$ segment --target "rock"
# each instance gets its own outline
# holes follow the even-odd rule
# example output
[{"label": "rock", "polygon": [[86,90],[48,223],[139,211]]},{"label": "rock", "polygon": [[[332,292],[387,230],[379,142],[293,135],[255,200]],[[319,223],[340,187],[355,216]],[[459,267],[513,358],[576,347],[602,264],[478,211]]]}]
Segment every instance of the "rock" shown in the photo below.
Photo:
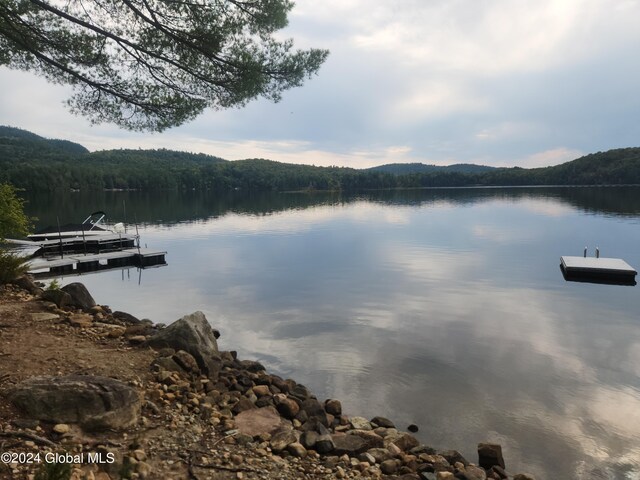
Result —
[{"label": "rock", "polygon": [[164,370],[178,372],[185,372],[176,362],[173,358],[169,357],[159,357],[154,359],[151,366],[154,366],[160,370]]},{"label": "rock", "polygon": [[350,456],[355,456],[368,450],[368,441],[357,435],[333,434],[335,435],[330,435],[334,445],[334,453],[337,455],[341,455],[346,454]]},{"label": "rock", "polygon": [[61,288],[62,291],[70,295],[71,300],[68,305],[79,308],[85,311],[89,311],[92,307],[96,306],[96,302],[83,284],[78,282],[74,282]]},{"label": "rock", "polygon": [[407,433],[388,434],[384,439],[384,444],[388,445],[391,443],[395,444],[399,449],[406,452],[418,446],[419,442],[414,436]]},{"label": "rock", "polygon": [[303,401],[301,405],[301,409],[306,412],[309,418],[314,417],[320,417],[325,416],[325,422],[326,420],[325,410],[318,400],[313,398],[310,398]]},{"label": "rock", "polygon": [[285,418],[289,419],[293,419],[298,413],[300,408],[296,401],[288,397],[284,397],[279,399],[276,404],[276,407],[279,413]]},{"label": "rock", "polygon": [[439,452],[439,455],[445,458],[450,465],[452,465],[459,462],[466,466],[470,463],[463,457],[461,453],[456,450],[448,450],[446,451]]},{"label": "rock", "polygon": [[516,474],[513,478],[513,480],[534,480],[536,479],[532,476],[528,474]]},{"label": "rock", "polygon": [[70,426],[66,424],[58,424],[54,425],[53,430],[55,433],[62,434],[68,433],[70,430]]},{"label": "rock", "polygon": [[235,415],[239,414],[239,413],[257,408],[253,402],[249,399],[245,397],[241,397],[239,401],[233,406],[232,411]]},{"label": "rock", "polygon": [[386,449],[382,448],[371,448],[366,452],[374,458],[376,463],[381,463],[386,460],[392,458],[392,456],[390,452]]},{"label": "rock", "polygon": [[320,434],[314,431],[310,430],[302,433],[300,439],[300,443],[307,449],[313,449],[315,446]]},{"label": "rock", "polygon": [[350,425],[351,425],[353,429],[366,430],[371,430],[373,429],[369,421],[366,419],[362,417],[354,416],[349,419]]},{"label": "rock", "polygon": [[141,461],[137,463],[136,467],[136,471],[141,479],[145,479],[150,478],[151,473],[152,471],[152,467],[147,463],[143,461]]},{"label": "rock", "polygon": [[393,443],[389,443],[385,445],[387,449],[393,456],[399,456],[403,453],[401,449]]},{"label": "rock", "polygon": [[456,475],[456,477],[462,480],[486,480],[487,478],[486,472],[482,468],[472,465],[468,465],[470,466],[465,467],[461,473]]},{"label": "rock", "polygon": [[132,336],[127,339],[130,344],[133,345],[140,345],[147,341],[147,337],[143,335],[134,335],[136,336]]},{"label": "rock", "polygon": [[306,456],[307,455],[307,451],[304,446],[300,443],[299,442],[295,442],[290,444],[287,446],[287,451],[292,455],[295,457],[302,458]]},{"label": "rock", "polygon": [[311,397],[311,393],[308,388],[301,384],[297,384],[292,380],[286,380],[294,384],[290,391],[290,395],[302,401],[303,401]]},{"label": "rock", "polygon": [[332,399],[328,399],[325,401],[324,408],[326,412],[327,413],[336,416],[340,416],[342,413],[342,406],[340,401],[338,400]]},{"label": "rock", "polygon": [[502,449],[499,444],[485,443],[479,443],[477,447],[479,460],[478,464],[487,471],[496,465],[502,468],[505,468],[505,464],[502,453]]},{"label": "rock", "polygon": [[[256,373],[261,371],[265,371],[265,367],[259,362],[250,360],[243,360],[239,362],[240,366],[240,368],[249,372]],[[216,338],[219,338],[219,333],[218,335]],[[215,336],[215,331],[214,334]]]},{"label": "rock", "polygon": [[148,340],[147,344],[153,348],[158,349],[170,347],[176,350],[184,350],[193,356],[201,370],[212,380],[217,381],[222,364],[217,345],[212,329],[203,313],[199,311],[183,317],[157,333]]},{"label": "rock", "polygon": [[496,465],[491,468],[491,473],[493,473],[493,477],[496,478],[502,479],[506,479],[508,478],[508,474],[506,473],[505,469],[499,466]]},{"label": "rock", "polygon": [[128,337],[142,335],[148,335],[154,332],[153,327],[149,325],[140,323],[142,324],[130,325],[125,328],[124,334]]},{"label": "rock", "polygon": [[421,444],[416,447],[412,448],[410,451],[411,454],[416,455],[425,454],[430,455],[434,455],[436,454],[436,450],[434,448]]},{"label": "rock", "polygon": [[146,452],[145,451],[140,449],[137,449],[133,451],[133,458],[134,458],[138,461],[145,461],[147,458]]},{"label": "rock", "polygon": [[141,405],[141,400],[137,391],[131,387],[117,380],[106,377],[72,375],[59,377],[33,377],[17,385],[10,393],[10,399],[16,406],[33,418],[55,423],[76,423],[89,430],[108,428],[117,429],[127,427],[137,420]]},{"label": "rock", "polygon": [[91,326],[93,322],[93,316],[86,314],[75,314],[70,317],[69,320],[70,325],[74,327],[85,328]]},{"label": "rock", "polygon": [[348,432],[347,431],[347,435],[354,435],[362,438],[365,442],[367,450],[373,448],[380,448],[384,446],[384,439],[372,431],[360,430],[352,430]]},{"label": "rock", "polygon": [[274,434],[270,440],[269,444],[272,450],[277,453],[282,451],[286,449],[289,445],[298,441],[295,431],[291,430],[280,430]]},{"label": "rock", "polygon": [[273,407],[263,407],[265,408],[253,409],[244,411],[238,414],[235,418],[236,427],[241,433],[256,437],[266,434],[273,434],[284,427],[284,423],[281,417]]},{"label": "rock", "polygon": [[437,480],[451,480],[455,479],[455,477],[453,473],[444,471],[437,472],[436,479]]},{"label": "rock", "polygon": [[393,474],[397,471],[398,467],[397,461],[393,459],[389,459],[384,461],[380,464],[380,470],[381,470],[383,474],[389,475]]},{"label": "rock", "polygon": [[253,387],[253,391],[256,396],[259,397],[270,395],[271,393],[268,385],[257,385]]},{"label": "rock", "polygon": [[37,322],[44,321],[42,322],[48,321],[52,321],[59,320],[60,318],[57,314],[51,313],[31,313],[30,315],[32,320]]},{"label": "rock", "polygon": [[187,352],[183,350],[179,350],[171,357],[184,371],[192,373],[198,373],[199,371],[198,363],[192,355]]},{"label": "rock", "polygon": [[432,472],[421,472],[420,475],[420,479],[423,480],[436,480],[436,474]]},{"label": "rock", "polygon": [[63,309],[72,303],[72,299],[70,295],[66,292],[58,289],[52,290],[44,290],[40,296],[43,300],[48,301],[55,303],[58,308]]},{"label": "rock", "polygon": [[410,424],[407,428],[408,431],[412,433],[415,433],[419,431],[419,427],[418,426],[414,424]]},{"label": "rock", "polygon": [[121,321],[128,325],[136,325],[140,323],[140,320],[134,316],[128,313],[120,311],[116,311],[112,313],[112,316],[116,319]]},{"label": "rock", "polygon": [[391,428],[395,428],[395,426],[393,422],[388,419],[384,417],[378,416],[377,416],[372,419],[371,418],[371,423],[377,425],[378,427]]},{"label": "rock", "polygon": [[327,434],[320,434],[315,443],[314,449],[320,454],[326,454],[333,451],[335,446],[331,435]]},{"label": "rock", "polygon": [[376,459],[369,453],[365,452],[360,454],[357,457],[360,462],[366,462],[370,465],[374,465],[376,463]]},{"label": "rock", "polygon": [[41,290],[34,282],[31,276],[27,275],[23,275],[11,281],[13,284],[18,286],[23,289],[26,290],[32,294],[35,294],[41,291]]},{"label": "rock", "polygon": [[108,339],[109,338],[119,338],[123,336],[125,332],[125,331],[124,327],[119,326],[115,325],[109,325],[109,330],[107,334]]}]

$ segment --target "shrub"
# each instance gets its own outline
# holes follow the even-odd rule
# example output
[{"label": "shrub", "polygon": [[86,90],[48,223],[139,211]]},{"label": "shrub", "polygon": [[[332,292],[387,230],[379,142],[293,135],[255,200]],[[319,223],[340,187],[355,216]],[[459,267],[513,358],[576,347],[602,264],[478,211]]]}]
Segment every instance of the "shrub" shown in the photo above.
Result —
[{"label": "shrub", "polygon": [[0,249],[0,284],[9,283],[21,275],[27,272],[28,268],[25,262],[27,257],[16,254],[12,252]]},{"label": "shrub", "polygon": [[18,190],[10,184],[0,184],[0,241],[4,240],[7,235],[12,234],[20,236],[26,235],[31,227],[31,219],[24,214],[24,201],[17,194]]}]

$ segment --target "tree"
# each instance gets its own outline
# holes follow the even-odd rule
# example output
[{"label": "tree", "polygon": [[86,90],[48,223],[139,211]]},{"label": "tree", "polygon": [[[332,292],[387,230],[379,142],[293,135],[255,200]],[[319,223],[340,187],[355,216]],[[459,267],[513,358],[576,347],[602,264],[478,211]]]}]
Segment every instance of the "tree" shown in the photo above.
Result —
[{"label": "tree", "polygon": [[28,235],[27,234],[31,225],[31,220],[24,214],[24,201],[17,196],[17,191],[12,185],[6,184],[0,184],[0,242],[4,241],[7,235],[12,234],[20,236]]},{"label": "tree", "polygon": [[304,79],[316,74],[329,52],[321,49],[293,50],[293,40],[277,41],[273,34],[287,25],[287,14],[293,7],[292,0],[0,0],[0,66],[35,72],[53,82],[72,85],[75,92],[67,102],[73,112],[85,115],[94,123],[111,122],[132,130],[160,131],[193,119],[206,108],[220,109],[245,105],[248,101],[262,96],[277,102],[284,90],[302,85]]}]

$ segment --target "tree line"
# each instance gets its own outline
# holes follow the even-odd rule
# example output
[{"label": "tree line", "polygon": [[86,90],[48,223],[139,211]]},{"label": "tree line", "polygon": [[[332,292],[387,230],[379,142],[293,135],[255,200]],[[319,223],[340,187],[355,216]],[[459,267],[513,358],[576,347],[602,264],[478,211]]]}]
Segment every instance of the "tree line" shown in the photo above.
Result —
[{"label": "tree line", "polygon": [[114,150],[90,152],[80,145],[62,140],[48,140],[25,131],[8,127],[0,127],[0,181],[30,191],[106,190],[198,190],[219,192],[232,191],[262,192],[267,191],[331,190],[352,191],[404,188],[484,186],[640,184],[640,148],[627,148],[595,153],[557,166],[528,169],[515,167],[511,168],[476,169],[469,171],[455,171],[445,168],[402,174],[392,173],[383,169],[360,170],[343,167],[321,167],[283,163],[262,159],[227,161],[214,156],[162,149],[156,150]]}]

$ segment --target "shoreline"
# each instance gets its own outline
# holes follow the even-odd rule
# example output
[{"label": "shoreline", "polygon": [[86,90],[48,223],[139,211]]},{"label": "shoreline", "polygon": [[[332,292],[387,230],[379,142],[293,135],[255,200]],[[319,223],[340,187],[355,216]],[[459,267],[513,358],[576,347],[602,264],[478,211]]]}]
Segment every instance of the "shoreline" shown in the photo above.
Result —
[{"label": "shoreline", "polygon": [[[320,400],[301,383],[271,374],[257,361],[238,359],[236,352],[217,349],[220,335],[198,311],[164,327],[97,304],[76,282],[56,291],[43,291],[24,277],[14,286],[0,287],[0,332],[11,331],[13,338],[0,335],[0,355],[13,360],[15,368],[0,371],[0,441],[10,440],[12,444],[2,449],[15,454],[15,461],[0,463],[0,478],[6,470],[14,478],[29,478],[44,467],[42,461],[28,463],[28,455],[66,453],[59,465],[70,467],[73,479],[111,480],[117,478],[207,479],[390,478],[438,480],[534,479],[526,474],[511,475],[506,472],[500,445],[478,444],[479,458],[468,461],[457,450],[436,451],[382,417],[366,418],[344,415],[339,399]],[[73,404],[79,383],[91,383],[90,388],[115,392],[111,399],[129,398],[122,406],[110,401],[112,410],[88,413],[94,416],[67,421],[62,413],[42,412],[20,398],[45,398],[49,391],[53,381],[56,393],[72,384],[62,403]],[[83,400],[76,411],[89,402]]]}]

